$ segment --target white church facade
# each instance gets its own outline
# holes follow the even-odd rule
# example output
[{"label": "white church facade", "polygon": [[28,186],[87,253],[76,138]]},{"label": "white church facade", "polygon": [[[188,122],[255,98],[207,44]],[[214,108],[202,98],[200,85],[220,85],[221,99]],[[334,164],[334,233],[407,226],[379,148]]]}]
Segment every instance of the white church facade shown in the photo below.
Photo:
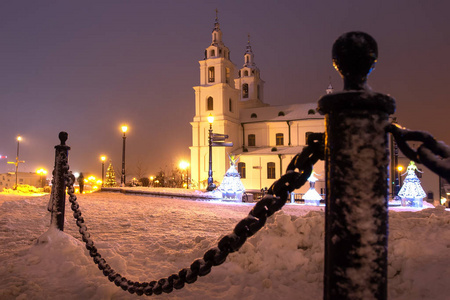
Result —
[{"label": "white church facade", "polygon": [[[233,147],[212,147],[212,163],[213,177],[216,184],[220,183],[229,166],[228,154],[240,155],[238,167],[242,182],[247,190],[259,190],[269,186],[284,173],[292,158],[306,146],[306,137],[311,132],[324,132],[324,117],[316,112],[317,103],[296,104],[279,106],[271,106],[264,102],[264,82],[260,76],[260,71],[254,61],[254,56],[249,40],[244,55],[244,65],[238,71],[230,59],[230,50],[224,45],[218,20],[216,18],[210,46],[205,49],[205,58],[199,62],[200,66],[200,84],[194,87],[195,93],[195,115],[192,122],[191,171],[191,180],[201,188],[206,188],[207,184],[209,165],[209,147],[208,140],[210,124],[207,119],[210,115],[214,117],[212,125],[213,133],[225,134],[229,136],[228,141],[233,143]],[[316,184],[316,188],[319,193],[324,191],[324,163],[320,161],[314,166],[314,171],[321,176]],[[305,193],[310,186],[304,186],[298,192]],[[326,92],[331,92],[331,87]]]}]

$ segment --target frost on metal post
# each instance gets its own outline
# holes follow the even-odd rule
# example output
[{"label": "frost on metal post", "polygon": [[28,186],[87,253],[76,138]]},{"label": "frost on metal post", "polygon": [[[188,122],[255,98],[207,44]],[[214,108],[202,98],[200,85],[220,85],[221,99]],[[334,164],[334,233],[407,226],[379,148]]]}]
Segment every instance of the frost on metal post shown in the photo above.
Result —
[{"label": "frost on metal post", "polygon": [[325,142],[326,184],[327,192],[326,201],[324,299],[387,299],[387,236],[388,232],[387,191],[387,178],[388,156],[386,128],[389,124],[388,118],[395,110],[395,100],[386,95],[373,92],[367,84],[367,76],[373,69],[377,60],[378,53],[376,41],[370,35],[360,32],[350,32],[339,37],[333,46],[332,56],[334,65],[344,79],[344,92],[327,94],[319,100],[319,112],[325,116],[326,138]]},{"label": "frost on metal post", "polygon": [[65,143],[69,135],[65,132],[60,132],[59,134],[60,144],[55,146],[55,162],[52,181],[52,187],[48,209],[51,213],[51,222],[52,226],[56,226],[59,230],[64,231],[64,226],[65,200],[66,186],[65,178],[69,168],[68,163],[68,151],[71,148],[65,144]]}]

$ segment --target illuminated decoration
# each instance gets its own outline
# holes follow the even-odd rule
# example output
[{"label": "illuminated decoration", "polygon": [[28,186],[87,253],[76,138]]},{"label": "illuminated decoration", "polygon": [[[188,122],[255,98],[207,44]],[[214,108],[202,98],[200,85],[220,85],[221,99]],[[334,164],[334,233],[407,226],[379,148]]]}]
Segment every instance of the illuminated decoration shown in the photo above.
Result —
[{"label": "illuminated decoration", "polygon": [[416,171],[421,173],[413,161],[412,160],[407,168],[407,172],[401,175],[407,175],[399,192],[398,195],[402,200],[402,206],[415,207],[419,208],[423,207],[423,199],[426,195],[426,194],[421,186],[419,178],[416,175]]},{"label": "illuminated decoration", "polygon": [[316,206],[320,205],[320,200],[322,200],[322,198],[319,193],[315,190],[315,182],[319,179],[314,176],[315,175],[319,176],[318,174],[313,171],[312,171],[310,176],[308,179],[310,186],[309,190],[304,194],[302,198],[305,202],[306,205],[316,205]]},{"label": "illuminated decoration", "polygon": [[245,188],[241,181],[240,176],[236,168],[236,165],[240,157],[232,154],[229,155],[230,167],[227,171],[221,184],[217,190],[222,193],[222,200],[227,201],[231,201],[242,202],[242,196],[245,191]]},{"label": "illuminated decoration", "polygon": [[114,187],[117,185],[115,177],[115,172],[112,164],[111,161],[107,169],[106,174],[106,179],[103,185],[105,187]]}]

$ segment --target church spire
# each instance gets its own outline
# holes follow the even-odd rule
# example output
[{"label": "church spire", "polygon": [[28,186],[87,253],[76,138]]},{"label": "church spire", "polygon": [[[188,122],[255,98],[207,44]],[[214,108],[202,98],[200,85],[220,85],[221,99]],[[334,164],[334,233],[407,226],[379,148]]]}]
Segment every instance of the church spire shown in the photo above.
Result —
[{"label": "church spire", "polygon": [[248,39],[246,49],[244,56],[245,64],[244,62],[244,67],[256,68],[256,66],[254,62],[254,56],[250,42],[250,34],[248,34]]},{"label": "church spire", "polygon": [[330,76],[329,83],[329,84],[326,90],[326,94],[330,94],[333,93],[333,88],[331,82],[331,78]]},{"label": "church spire", "polygon": [[216,8],[216,15],[215,19],[214,28],[212,32],[212,41],[211,45],[223,45],[222,37],[222,33],[220,29],[220,25],[218,19],[218,11]]}]

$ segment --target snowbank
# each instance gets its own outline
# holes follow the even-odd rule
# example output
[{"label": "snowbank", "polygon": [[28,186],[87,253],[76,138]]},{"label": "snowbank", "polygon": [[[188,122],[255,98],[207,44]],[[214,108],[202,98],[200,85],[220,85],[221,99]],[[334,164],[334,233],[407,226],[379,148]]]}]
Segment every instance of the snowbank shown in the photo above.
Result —
[{"label": "snowbank", "polygon": [[[246,216],[253,204],[225,204],[185,200],[126,195],[117,193],[98,193],[80,196],[78,201],[90,232],[101,254],[116,271],[130,279],[138,281],[150,281],[171,274],[188,265],[216,243],[221,236],[230,232],[238,220]],[[213,268],[211,274],[201,278],[195,283],[168,295],[155,296],[161,299],[263,299],[322,299],[324,207],[313,207],[290,205],[269,219],[267,225],[246,242],[239,252],[231,254],[223,265]],[[28,199],[6,199],[0,196],[0,264],[0,299],[135,299],[140,298],[123,291],[107,280],[92,261],[80,240],[76,227],[70,213],[66,216],[65,233],[49,228],[50,215],[46,210],[48,196]],[[406,211],[390,211],[389,262],[389,299],[402,300],[428,299],[445,300],[450,293],[450,264],[448,258],[450,243],[450,212],[440,207],[433,209]]]}]

